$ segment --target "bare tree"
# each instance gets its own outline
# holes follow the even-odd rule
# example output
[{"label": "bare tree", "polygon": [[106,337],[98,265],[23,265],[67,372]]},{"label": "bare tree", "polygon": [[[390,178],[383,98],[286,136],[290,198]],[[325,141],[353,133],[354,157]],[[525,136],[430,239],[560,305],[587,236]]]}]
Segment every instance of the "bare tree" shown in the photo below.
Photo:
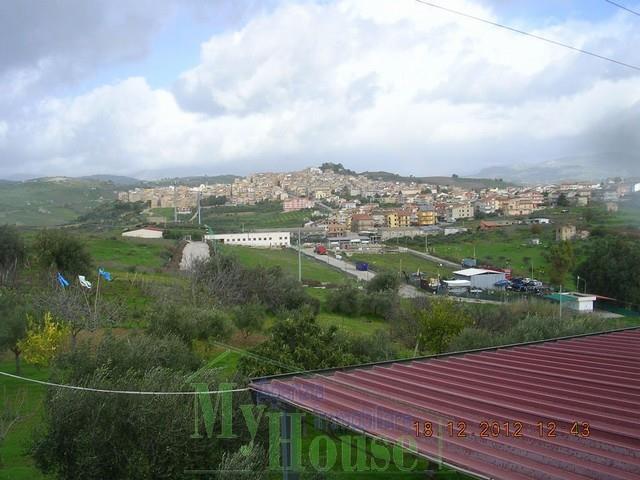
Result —
[{"label": "bare tree", "polygon": [[108,300],[100,296],[97,289],[89,290],[79,286],[74,286],[63,288],[54,286],[35,296],[34,303],[39,309],[51,312],[57,318],[68,324],[71,330],[72,350],[76,348],[78,334],[82,331],[94,331],[98,328],[113,325],[120,319],[123,308],[121,303]]},{"label": "bare tree", "polygon": [[[6,393],[6,386],[3,390],[3,394],[0,400],[0,444],[2,444],[7,435],[17,422],[25,417],[24,407],[26,396],[26,390],[23,389],[19,390],[11,396]],[[2,465],[2,460],[0,457],[0,468]]]}]

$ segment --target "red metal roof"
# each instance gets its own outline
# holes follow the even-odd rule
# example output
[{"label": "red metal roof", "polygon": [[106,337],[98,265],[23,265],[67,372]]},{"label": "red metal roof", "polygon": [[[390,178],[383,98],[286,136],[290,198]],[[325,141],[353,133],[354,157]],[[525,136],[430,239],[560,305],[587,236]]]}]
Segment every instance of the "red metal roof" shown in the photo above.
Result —
[{"label": "red metal roof", "polygon": [[[347,369],[255,380],[250,386],[253,390],[328,419],[345,427],[396,443],[409,435],[416,439],[418,454],[481,477],[506,480],[533,479],[571,480],[576,479],[640,479],[640,330],[636,329],[462,354],[380,364]],[[433,436],[416,436],[414,421],[433,423]],[[495,420],[500,427],[499,434],[493,437],[491,429]],[[549,422],[555,422],[555,436],[550,436]],[[570,433],[576,421],[580,435]],[[466,437],[458,436],[464,421]],[[522,423],[522,436],[513,436]],[[489,429],[485,432],[482,422],[488,422]],[[589,423],[588,433],[584,428],[583,423]],[[543,424],[542,436],[538,422]]]}]

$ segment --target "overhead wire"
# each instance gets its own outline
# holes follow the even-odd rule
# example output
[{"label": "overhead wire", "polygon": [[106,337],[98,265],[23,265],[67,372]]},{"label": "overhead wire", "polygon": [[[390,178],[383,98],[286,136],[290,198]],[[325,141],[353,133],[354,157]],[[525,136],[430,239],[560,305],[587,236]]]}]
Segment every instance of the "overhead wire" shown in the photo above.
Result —
[{"label": "overhead wire", "polygon": [[635,15],[640,16],[640,12],[635,11],[621,4],[615,2],[611,0],[604,0],[608,3],[617,7],[630,13]]},{"label": "overhead wire", "polygon": [[61,384],[33,379],[0,371],[0,375],[19,380],[56,388],[99,393],[115,394],[136,395],[166,396],[216,394],[232,393],[248,391],[250,388],[244,388],[224,390],[204,391],[146,391],[124,390],[120,390],[102,389],[72,385]]},{"label": "overhead wire", "polygon": [[640,66],[627,63],[599,54],[570,45],[565,43],[522,30],[500,23],[446,7],[424,0],[415,0],[415,2],[451,13],[460,16],[477,21],[500,28],[520,34],[558,46],[587,55],[635,70],[640,72]]}]

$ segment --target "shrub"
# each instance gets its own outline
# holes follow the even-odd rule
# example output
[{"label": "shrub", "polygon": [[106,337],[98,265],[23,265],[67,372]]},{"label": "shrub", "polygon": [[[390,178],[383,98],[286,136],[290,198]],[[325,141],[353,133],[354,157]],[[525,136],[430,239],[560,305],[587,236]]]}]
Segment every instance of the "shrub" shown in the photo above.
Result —
[{"label": "shrub", "polygon": [[131,370],[138,372],[144,372],[156,368],[169,369],[181,372],[190,372],[198,368],[201,362],[177,336],[171,335],[160,337],[151,336],[143,334],[136,334],[121,339],[108,334],[96,345],[86,342],[81,343],[77,349],[57,356],[54,363],[54,375],[64,376],[67,382],[79,382],[101,369],[103,378],[118,377]]},{"label": "shrub", "polygon": [[393,272],[384,272],[384,271],[376,274],[367,284],[366,288],[369,293],[392,291],[397,291],[400,285],[400,280],[397,274]]},{"label": "shrub", "polygon": [[70,276],[74,276],[78,274],[85,274],[92,269],[92,261],[91,256],[87,249],[85,244],[78,239],[70,235],[65,230],[43,230],[37,236],[33,247],[40,267],[46,270],[54,268]]},{"label": "shrub", "polygon": [[169,334],[176,336],[189,345],[193,340],[205,340],[209,339],[226,340],[231,336],[230,322],[228,317],[222,310],[211,308],[185,307],[173,302],[165,302],[158,305],[149,312],[147,316],[149,324],[149,332],[155,335],[162,336]]},{"label": "shrub", "polygon": [[245,338],[249,337],[252,333],[261,331],[264,325],[266,318],[266,313],[263,306],[256,302],[252,302],[236,307],[233,312],[233,322],[237,329],[242,333]]},{"label": "shrub", "polygon": [[25,338],[18,342],[18,346],[26,362],[35,365],[44,367],[49,366],[50,363],[60,351],[70,336],[70,329],[66,324],[56,321],[53,317],[50,312],[46,312],[41,322],[37,321],[30,317],[28,321],[28,327]]}]

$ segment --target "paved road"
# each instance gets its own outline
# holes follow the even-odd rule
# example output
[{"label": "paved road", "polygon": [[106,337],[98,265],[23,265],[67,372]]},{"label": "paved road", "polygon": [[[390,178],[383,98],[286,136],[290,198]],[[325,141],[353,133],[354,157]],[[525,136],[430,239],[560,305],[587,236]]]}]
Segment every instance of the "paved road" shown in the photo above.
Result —
[{"label": "paved road", "polygon": [[180,264],[180,270],[189,270],[195,261],[200,260],[205,260],[209,258],[210,254],[209,249],[209,245],[205,242],[190,242],[186,244],[183,250],[182,257]]},{"label": "paved road", "polygon": [[428,254],[424,253],[411,249],[406,248],[401,246],[399,249],[400,252],[405,252],[425,259],[436,263],[440,263],[444,266],[456,269],[460,269],[462,268],[460,264]]},{"label": "paved road", "polygon": [[310,248],[303,248],[302,253],[307,256],[334,267],[356,277],[361,280],[368,281],[375,276],[375,272],[369,271],[364,272],[355,269],[355,265],[349,262],[344,261],[328,255],[320,255],[316,253]]},{"label": "paved road", "polygon": [[[315,253],[313,249],[303,248],[302,253],[307,256],[332,266],[358,278],[364,281],[369,281],[375,276],[375,272],[370,270],[366,272],[358,271],[352,263],[337,259],[328,255],[320,255]],[[402,283],[399,289],[399,295],[404,298],[411,298],[422,297],[428,295],[425,291],[419,289],[411,285]],[[460,297],[450,296],[454,300],[469,303],[499,304],[502,302],[488,300]]]}]

